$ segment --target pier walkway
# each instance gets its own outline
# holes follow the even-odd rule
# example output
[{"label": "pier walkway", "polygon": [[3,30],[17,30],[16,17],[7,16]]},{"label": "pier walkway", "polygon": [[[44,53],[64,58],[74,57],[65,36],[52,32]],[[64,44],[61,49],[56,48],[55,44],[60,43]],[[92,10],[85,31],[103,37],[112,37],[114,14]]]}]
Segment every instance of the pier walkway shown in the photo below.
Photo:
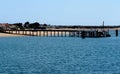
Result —
[{"label": "pier walkway", "polygon": [[57,29],[59,30],[5,30],[3,31],[9,34],[23,35],[30,36],[36,36],[51,37],[110,37],[109,31],[105,31],[91,30],[86,31],[84,30],[61,30]]}]

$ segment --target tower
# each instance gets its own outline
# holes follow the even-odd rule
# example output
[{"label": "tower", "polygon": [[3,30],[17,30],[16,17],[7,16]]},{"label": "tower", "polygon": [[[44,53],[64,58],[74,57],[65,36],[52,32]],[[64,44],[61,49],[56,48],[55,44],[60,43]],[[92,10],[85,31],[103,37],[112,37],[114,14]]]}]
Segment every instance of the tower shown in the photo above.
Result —
[{"label": "tower", "polygon": [[103,28],[104,26],[104,20],[103,22]]}]

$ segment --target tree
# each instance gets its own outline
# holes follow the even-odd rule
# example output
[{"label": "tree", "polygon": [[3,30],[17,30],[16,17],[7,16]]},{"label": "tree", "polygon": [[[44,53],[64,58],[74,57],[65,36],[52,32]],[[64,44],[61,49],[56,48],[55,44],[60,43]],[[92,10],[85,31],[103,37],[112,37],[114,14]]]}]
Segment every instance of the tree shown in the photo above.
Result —
[{"label": "tree", "polygon": [[12,24],[17,28],[15,29],[23,29],[23,27],[22,23],[16,23]]},{"label": "tree", "polygon": [[24,26],[25,28],[29,28],[30,23],[29,22],[25,22]]},{"label": "tree", "polygon": [[33,29],[39,28],[40,24],[37,22],[29,24],[30,29],[31,28],[35,28]]},{"label": "tree", "polygon": [[47,26],[47,24],[43,24],[43,26]]},{"label": "tree", "polygon": [[13,25],[17,26],[15,27],[17,28],[21,28],[19,29],[23,28],[22,23],[14,23]]}]

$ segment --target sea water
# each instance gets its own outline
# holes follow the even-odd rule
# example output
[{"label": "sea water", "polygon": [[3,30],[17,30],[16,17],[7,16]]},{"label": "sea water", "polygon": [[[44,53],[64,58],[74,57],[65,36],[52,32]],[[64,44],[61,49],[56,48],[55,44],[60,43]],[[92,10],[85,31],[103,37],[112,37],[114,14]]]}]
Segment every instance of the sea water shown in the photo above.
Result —
[{"label": "sea water", "polygon": [[22,37],[1,37],[0,40],[0,74],[120,74],[120,36],[116,37],[115,38],[115,33],[116,32],[112,31],[111,32],[112,37],[102,38],[87,38],[83,39],[78,37],[28,37],[30,36]]}]

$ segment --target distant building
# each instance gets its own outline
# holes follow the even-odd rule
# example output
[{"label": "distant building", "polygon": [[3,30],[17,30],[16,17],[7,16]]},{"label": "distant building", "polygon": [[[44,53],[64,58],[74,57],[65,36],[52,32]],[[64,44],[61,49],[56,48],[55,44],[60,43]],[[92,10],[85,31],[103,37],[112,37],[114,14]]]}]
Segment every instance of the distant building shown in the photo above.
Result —
[{"label": "distant building", "polygon": [[2,30],[7,30],[16,29],[16,25],[5,23],[0,23],[0,28],[4,29]]},{"label": "distant building", "polygon": [[9,27],[9,24],[7,23],[2,23],[1,22],[0,27],[5,30]]}]

